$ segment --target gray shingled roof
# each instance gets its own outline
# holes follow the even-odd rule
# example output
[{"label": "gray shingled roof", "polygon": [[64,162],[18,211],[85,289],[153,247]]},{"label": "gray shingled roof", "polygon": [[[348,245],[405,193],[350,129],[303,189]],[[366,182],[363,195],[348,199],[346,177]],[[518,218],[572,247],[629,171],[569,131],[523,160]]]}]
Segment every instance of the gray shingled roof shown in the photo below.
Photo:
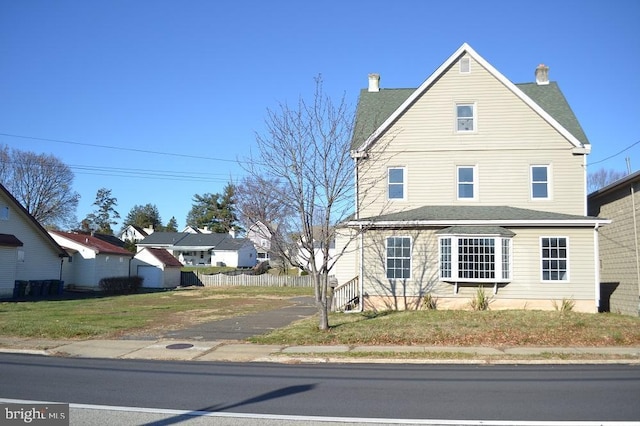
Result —
[{"label": "gray shingled roof", "polygon": [[[357,109],[354,134],[351,145],[351,149],[355,150],[406,100],[416,89],[382,89],[378,92],[370,92],[366,89],[361,90]],[[536,103],[582,143],[590,144],[582,128],[556,82],[551,82],[547,85],[540,85],[533,83],[515,84],[518,88]]]},{"label": "gray shingled roof", "polygon": [[247,239],[236,239],[225,233],[206,233],[166,232],[155,232],[137,243],[144,246],[168,247],[179,250],[207,250],[211,249],[224,250],[238,250],[246,243]]},{"label": "gray shingled roof", "polygon": [[516,235],[513,231],[507,229],[499,226],[451,226],[437,231],[436,234],[447,235],[498,235],[506,237],[512,237]]},{"label": "gray shingled roof", "polygon": [[363,221],[384,222],[426,221],[465,221],[470,220],[491,221],[568,221],[590,219],[598,219],[592,217],[541,211],[505,206],[424,206],[418,208],[380,216],[360,219]]},{"label": "gray shingled roof", "polygon": [[589,144],[587,137],[567,101],[556,82],[549,82],[549,85],[539,85],[535,83],[527,83],[517,84],[515,85],[550,115],[583,144]]}]

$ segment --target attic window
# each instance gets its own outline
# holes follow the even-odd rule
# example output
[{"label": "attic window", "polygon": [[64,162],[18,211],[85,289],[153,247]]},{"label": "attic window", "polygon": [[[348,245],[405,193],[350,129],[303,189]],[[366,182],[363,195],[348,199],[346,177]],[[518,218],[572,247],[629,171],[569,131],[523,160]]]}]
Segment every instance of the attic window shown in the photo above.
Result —
[{"label": "attic window", "polygon": [[465,74],[470,73],[470,61],[468,57],[464,57],[460,59],[460,72],[461,74]]},{"label": "attic window", "polygon": [[0,220],[8,220],[9,218],[9,207],[7,206],[1,206],[0,209]]}]

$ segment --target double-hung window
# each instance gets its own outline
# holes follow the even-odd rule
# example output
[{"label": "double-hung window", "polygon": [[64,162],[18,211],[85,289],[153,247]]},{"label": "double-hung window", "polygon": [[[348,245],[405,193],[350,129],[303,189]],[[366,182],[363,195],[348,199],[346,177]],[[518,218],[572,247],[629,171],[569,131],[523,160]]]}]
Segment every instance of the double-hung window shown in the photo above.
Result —
[{"label": "double-hung window", "polygon": [[549,165],[531,165],[531,199],[546,199],[550,198],[549,191]]},{"label": "double-hung window", "polygon": [[476,129],[476,125],[475,104],[471,103],[457,103],[456,106],[456,132],[474,132]]},{"label": "double-hung window", "polygon": [[463,199],[470,200],[476,199],[476,186],[475,182],[476,172],[476,168],[473,166],[457,166],[457,198],[463,200]]},{"label": "double-hung window", "polygon": [[386,238],[386,277],[389,279],[411,279],[411,237],[397,237],[395,236]]},{"label": "double-hung window", "polygon": [[453,235],[439,238],[440,258],[440,278],[445,281],[464,282],[509,282],[511,278],[511,237],[505,236]]},{"label": "double-hung window", "polygon": [[405,175],[406,175],[404,167],[394,167],[388,169],[388,199],[405,199]]},{"label": "double-hung window", "polygon": [[542,281],[568,281],[569,277],[568,248],[568,238],[564,237],[541,237],[541,263]]}]

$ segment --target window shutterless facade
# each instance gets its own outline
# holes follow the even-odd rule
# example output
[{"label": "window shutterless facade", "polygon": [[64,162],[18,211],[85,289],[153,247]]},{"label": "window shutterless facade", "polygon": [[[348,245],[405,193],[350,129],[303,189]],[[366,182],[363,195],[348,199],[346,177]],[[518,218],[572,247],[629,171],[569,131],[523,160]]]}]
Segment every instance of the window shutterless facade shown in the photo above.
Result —
[{"label": "window shutterless facade", "polygon": [[511,238],[465,235],[463,236],[448,236],[439,238],[440,278],[445,281],[464,282],[508,282],[511,278]]},{"label": "window shutterless facade", "polygon": [[568,243],[568,238],[564,237],[541,237],[540,241],[541,247],[541,277],[542,281],[569,281]]},{"label": "window shutterless facade", "polygon": [[548,165],[532,165],[530,174],[531,176],[531,199],[550,199],[549,188],[549,180],[550,171]]},{"label": "window shutterless facade", "polygon": [[386,240],[386,277],[390,279],[411,279],[411,237],[388,237]]},{"label": "window shutterless facade", "polygon": [[404,167],[395,167],[388,169],[388,199],[405,199],[405,189],[406,171]]}]

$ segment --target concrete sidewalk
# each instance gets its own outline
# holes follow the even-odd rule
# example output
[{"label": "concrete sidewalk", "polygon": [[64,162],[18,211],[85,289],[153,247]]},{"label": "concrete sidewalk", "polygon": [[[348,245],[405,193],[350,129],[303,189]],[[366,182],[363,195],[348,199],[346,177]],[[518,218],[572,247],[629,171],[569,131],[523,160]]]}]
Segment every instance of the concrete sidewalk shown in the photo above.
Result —
[{"label": "concrete sidewalk", "polygon": [[400,346],[370,346],[344,345],[322,346],[266,345],[251,344],[233,340],[207,341],[160,339],[156,340],[102,340],[64,341],[12,338],[0,338],[0,352],[72,357],[201,361],[255,362],[304,363],[448,363],[468,364],[577,363],[611,363],[640,364],[640,347],[528,347],[506,348],[474,347]]}]

